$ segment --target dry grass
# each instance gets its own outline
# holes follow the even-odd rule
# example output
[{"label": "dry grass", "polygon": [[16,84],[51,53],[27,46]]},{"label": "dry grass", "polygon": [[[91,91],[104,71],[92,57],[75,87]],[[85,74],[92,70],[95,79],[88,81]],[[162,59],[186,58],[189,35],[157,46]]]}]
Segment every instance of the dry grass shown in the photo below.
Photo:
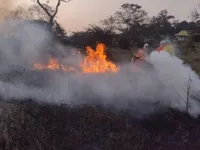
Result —
[{"label": "dry grass", "polygon": [[181,57],[181,60],[182,58],[184,62],[190,65],[193,70],[199,75],[200,75],[200,51],[195,51],[197,52],[193,52],[187,55]]},{"label": "dry grass", "polygon": [[16,150],[46,150],[44,149],[53,150],[59,150],[63,149],[76,150],[156,150],[160,149],[165,150],[170,150],[200,149],[200,141],[199,137],[200,131],[200,119],[195,120],[179,112],[173,111],[164,114],[156,115],[144,120],[138,120],[123,112],[117,112],[113,113],[108,110],[104,110],[96,107],[88,106],[84,106],[73,108],[66,106],[59,106],[43,104],[38,104],[32,101],[20,102],[13,101],[15,102],[9,103],[4,113],[1,114],[1,122],[0,127],[1,131],[0,138],[0,143],[1,149],[5,144],[5,149],[11,150],[15,149]]},{"label": "dry grass", "polygon": [[[38,104],[35,102],[26,100],[28,101],[13,101],[7,104],[4,110],[0,114],[0,150],[46,150],[60,150],[64,149],[71,150],[170,150],[184,150],[188,149],[191,150],[200,149],[200,140],[199,136],[200,132],[200,119],[191,119],[189,116],[179,112],[171,110],[167,113],[157,114],[146,119],[141,120],[131,117],[127,112],[111,112],[111,111],[91,106],[82,106],[74,108],[65,105],[59,106],[44,104]],[[110,49],[113,59],[121,62],[130,61],[133,52],[118,49]],[[200,74],[200,53],[192,53],[182,58],[186,63],[191,64],[192,68]]]}]

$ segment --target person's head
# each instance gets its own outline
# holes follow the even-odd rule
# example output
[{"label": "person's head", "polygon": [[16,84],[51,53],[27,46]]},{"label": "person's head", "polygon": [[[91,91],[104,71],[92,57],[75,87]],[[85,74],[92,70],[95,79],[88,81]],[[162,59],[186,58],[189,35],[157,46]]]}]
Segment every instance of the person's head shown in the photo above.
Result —
[{"label": "person's head", "polygon": [[168,43],[164,40],[163,40],[160,42],[160,46],[163,46],[167,44]]},{"label": "person's head", "polygon": [[147,50],[149,49],[149,44],[145,43],[143,47],[146,51]]}]

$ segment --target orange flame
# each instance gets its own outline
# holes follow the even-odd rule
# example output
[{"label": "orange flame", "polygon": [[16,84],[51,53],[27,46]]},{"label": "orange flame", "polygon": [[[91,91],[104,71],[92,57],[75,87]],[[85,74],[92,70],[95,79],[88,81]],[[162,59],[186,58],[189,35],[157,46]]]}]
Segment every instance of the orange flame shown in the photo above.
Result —
[{"label": "orange flame", "polygon": [[44,65],[40,63],[35,63],[33,64],[33,68],[31,69],[36,70],[43,70],[45,69],[48,70],[46,69],[51,70],[61,70],[66,72],[67,71],[75,71],[76,69],[70,66],[71,67],[68,67],[64,65],[59,63],[57,59],[53,58],[49,58],[48,64],[46,65]]},{"label": "orange flame", "polygon": [[[84,73],[96,73],[113,72],[117,72],[119,69],[115,64],[111,62],[106,59],[107,57],[105,53],[106,48],[104,44],[100,43],[96,46],[96,51],[94,51],[91,47],[87,46],[86,48],[86,52],[87,54],[83,61],[80,65],[83,74]],[[49,58],[49,61],[47,65],[46,65],[39,63],[34,63],[32,69],[37,70],[41,70],[45,69],[52,70],[61,70],[67,72],[73,71],[77,72],[77,71],[74,67],[70,66],[68,67],[62,64],[60,64],[58,60],[54,58]]]},{"label": "orange flame", "polygon": [[113,72],[117,72],[119,68],[114,64],[111,62],[106,60],[107,57],[105,53],[106,48],[104,44],[100,43],[96,46],[96,51],[93,51],[91,47],[87,46],[86,48],[87,52],[87,56],[85,57],[82,65],[81,66],[82,69],[84,73],[96,73]]}]

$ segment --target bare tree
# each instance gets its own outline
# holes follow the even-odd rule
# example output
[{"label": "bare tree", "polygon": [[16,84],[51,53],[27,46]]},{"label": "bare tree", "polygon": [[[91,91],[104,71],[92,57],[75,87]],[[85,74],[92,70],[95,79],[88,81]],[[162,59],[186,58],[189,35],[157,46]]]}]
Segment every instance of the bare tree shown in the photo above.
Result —
[{"label": "bare tree", "polygon": [[10,11],[8,15],[7,14],[7,18],[18,19],[24,19],[22,20],[30,19],[41,20],[48,21],[48,17],[47,15],[40,6],[36,5],[33,5],[29,7],[26,7],[22,5],[18,6],[15,10]]},{"label": "bare tree", "polygon": [[[50,12],[48,8],[50,7],[46,7],[49,5],[45,4],[43,4],[39,1],[41,0],[37,0],[38,5],[41,7],[48,16],[49,18],[49,23],[52,27],[54,24],[54,19],[58,12],[58,9],[62,1],[63,2],[68,2],[71,0],[57,0],[57,3],[54,11],[53,9],[53,13],[51,10]],[[49,0],[46,2],[49,3]]]},{"label": "bare tree", "polygon": [[200,3],[199,3],[196,8],[194,8],[191,12],[190,16],[192,21],[196,22],[199,27],[200,23]]},{"label": "bare tree", "polygon": [[186,105],[186,110],[189,115],[189,99],[190,95],[191,85],[192,80],[190,74],[189,75],[189,79],[187,87],[187,92],[186,90],[187,94]]},{"label": "bare tree", "polygon": [[[189,76],[188,83],[186,83],[186,90],[184,87],[183,89],[186,93],[186,99],[183,97],[177,92],[177,93],[181,99],[182,99],[185,104],[186,107],[185,108],[186,113],[189,114],[190,102],[190,98],[191,94],[190,96],[191,90],[191,83],[192,81],[190,73],[189,72]],[[178,101],[177,101],[180,105],[181,107],[181,103]]]}]

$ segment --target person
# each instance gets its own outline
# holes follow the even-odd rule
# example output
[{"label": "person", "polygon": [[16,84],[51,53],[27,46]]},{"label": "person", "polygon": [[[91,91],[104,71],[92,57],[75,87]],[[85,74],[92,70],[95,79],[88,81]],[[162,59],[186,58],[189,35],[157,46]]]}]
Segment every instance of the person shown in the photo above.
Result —
[{"label": "person", "polygon": [[143,47],[143,48],[138,49],[134,55],[131,60],[131,62],[133,62],[139,59],[142,60],[146,60],[149,48],[149,44],[145,43]]},{"label": "person", "polygon": [[167,52],[172,56],[176,55],[175,54],[174,50],[172,46],[173,45],[168,44],[167,41],[163,40],[160,42],[160,46],[156,49],[158,52],[164,51],[163,50]]},{"label": "person", "polygon": [[158,52],[163,51],[161,50],[165,50],[164,49],[167,44],[168,43],[164,40],[163,39],[160,43],[160,45],[157,49]]}]

